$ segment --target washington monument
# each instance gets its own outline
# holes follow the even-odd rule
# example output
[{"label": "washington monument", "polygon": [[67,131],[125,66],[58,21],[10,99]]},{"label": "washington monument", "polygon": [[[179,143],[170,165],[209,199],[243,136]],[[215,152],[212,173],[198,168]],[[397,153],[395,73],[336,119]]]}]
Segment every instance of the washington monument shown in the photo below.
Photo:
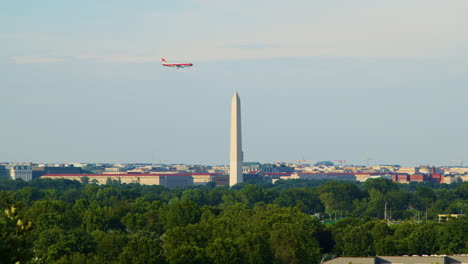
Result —
[{"label": "washington monument", "polygon": [[232,99],[231,110],[231,132],[230,139],[230,174],[229,181],[230,187],[240,182],[243,182],[243,176],[242,172],[243,164],[242,138],[241,133],[241,106],[239,97],[236,91]]}]

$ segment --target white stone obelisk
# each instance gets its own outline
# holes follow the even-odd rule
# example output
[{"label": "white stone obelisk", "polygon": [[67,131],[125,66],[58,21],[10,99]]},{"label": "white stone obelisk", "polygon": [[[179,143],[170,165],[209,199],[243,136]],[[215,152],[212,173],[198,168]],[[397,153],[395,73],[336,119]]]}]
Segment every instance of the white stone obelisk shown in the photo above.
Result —
[{"label": "white stone obelisk", "polygon": [[242,148],[241,125],[241,109],[240,100],[236,91],[232,99],[231,110],[231,119],[230,152],[230,172],[229,181],[230,187],[240,182],[243,182],[243,153]]}]

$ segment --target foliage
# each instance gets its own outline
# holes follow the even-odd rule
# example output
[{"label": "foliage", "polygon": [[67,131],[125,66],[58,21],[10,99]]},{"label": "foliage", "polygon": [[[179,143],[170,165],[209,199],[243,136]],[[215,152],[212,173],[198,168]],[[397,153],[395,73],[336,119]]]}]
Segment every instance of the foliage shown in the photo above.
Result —
[{"label": "foliage", "polygon": [[[332,254],[342,256],[457,254],[468,252],[468,218],[451,219],[438,224],[437,213],[459,213],[468,210],[468,183],[446,184],[418,184],[402,185],[383,179],[370,180],[362,184],[336,181],[279,180],[274,184],[238,184],[233,188],[209,186],[192,186],[170,190],[163,187],[121,183],[113,181],[106,185],[97,185],[85,180],[80,181],[38,179],[27,182],[6,180],[0,180],[0,204],[6,212],[0,212],[0,263],[128,263],[318,263],[322,254]],[[325,225],[319,220],[327,220]]]},{"label": "foliage", "polygon": [[31,221],[26,222],[20,218],[16,206],[12,206],[9,208],[5,209],[4,214],[0,214],[0,263],[19,263],[30,259],[32,255],[28,241],[25,239],[32,229],[33,226]]}]

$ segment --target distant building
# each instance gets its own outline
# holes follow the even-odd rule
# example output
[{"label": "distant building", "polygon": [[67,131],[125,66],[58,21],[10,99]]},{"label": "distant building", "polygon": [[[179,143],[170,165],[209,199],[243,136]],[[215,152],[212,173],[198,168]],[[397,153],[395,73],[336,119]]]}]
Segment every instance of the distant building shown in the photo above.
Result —
[{"label": "distant building", "polygon": [[243,173],[257,172],[261,171],[262,164],[258,162],[244,162],[242,167]]},{"label": "distant building", "polygon": [[[104,174],[111,174],[109,175],[116,174],[131,174],[133,173],[131,172],[126,171],[118,172],[113,172],[105,171],[101,173]],[[134,173],[132,174],[137,174],[138,173]]]},{"label": "distant building", "polygon": [[222,174],[220,173],[213,173],[209,174],[205,173],[193,173],[195,174],[191,174],[193,178],[193,184],[196,185],[205,185],[210,182],[214,181],[214,177],[219,176]]},{"label": "distant building", "polygon": [[102,172],[106,174],[117,173],[123,173],[121,172],[126,173],[127,171],[127,169],[122,167],[112,167],[108,168],[105,168],[104,172]]},{"label": "distant building", "polygon": [[32,179],[35,179],[47,174],[81,174],[83,170],[79,167],[69,166],[45,166],[43,167],[33,167],[32,170]]},{"label": "distant building", "polygon": [[122,183],[128,184],[132,183],[136,183],[144,185],[160,185],[169,188],[180,187],[194,184],[194,178],[192,174],[186,173],[174,173],[172,174],[48,174],[40,177],[42,178],[55,179],[65,179],[81,181],[82,183],[86,179],[90,182],[96,181],[97,184],[106,184],[109,180],[116,181]]},{"label": "distant building", "polygon": [[27,165],[12,165],[10,169],[10,175],[11,179],[15,180],[20,179],[27,181],[32,180],[32,170],[31,166]]},{"label": "distant building", "polygon": [[303,179],[322,180],[333,180],[352,181],[356,181],[356,176],[352,173],[292,173],[290,177],[280,177],[283,179]]},{"label": "distant building", "polygon": [[229,166],[212,166],[210,170],[208,170],[208,172],[213,173],[220,173],[229,174]]},{"label": "distant building", "polygon": [[316,166],[334,166],[334,163],[330,161],[320,161],[318,162],[317,162],[313,165]]},{"label": "distant building", "polygon": [[452,218],[465,217],[467,217],[463,214],[438,214],[438,220],[439,224],[441,222],[447,221]]},{"label": "distant building", "polygon": [[468,174],[468,167],[447,167],[449,168],[444,168],[444,170],[446,173],[455,174]]},{"label": "distant building", "polygon": [[168,188],[181,187],[194,184],[194,181],[192,175],[182,174],[168,174],[164,175],[159,175],[159,185],[161,185]]},{"label": "distant building", "polygon": [[427,175],[425,174],[412,174],[414,175],[410,175],[410,181],[414,181],[419,182],[427,181],[428,179]]},{"label": "distant building", "polygon": [[252,172],[250,173],[244,173],[243,176],[244,182],[261,182],[265,181],[266,178],[264,173],[262,172]]},{"label": "distant building", "polygon": [[10,171],[8,167],[6,166],[8,165],[0,165],[0,179],[9,179],[10,177]]},{"label": "distant building", "polygon": [[396,171],[399,173],[405,173],[411,175],[411,174],[415,174],[416,172],[416,168],[412,167],[401,167]]},{"label": "distant building", "polygon": [[462,180],[459,176],[447,176],[443,177],[443,178],[442,182],[448,184],[454,183],[459,181],[463,181]]},{"label": "distant building", "polygon": [[396,182],[404,183],[408,183],[410,179],[410,175],[406,173],[397,173],[392,175],[392,180]]},{"label": "distant building", "polygon": [[288,172],[290,173],[295,171],[296,170],[292,167],[288,166],[284,164],[262,164],[258,162],[244,162],[243,165],[243,173],[253,173],[262,172],[267,173],[284,172]]},{"label": "distant building", "polygon": [[364,182],[368,180],[369,179],[383,178],[388,179],[392,179],[392,175],[387,173],[355,173],[356,181]]},{"label": "distant building", "polygon": [[217,176],[214,176],[212,179],[212,180],[215,184],[217,186],[222,186],[229,185],[229,176],[227,175],[221,175]]},{"label": "distant building", "polygon": [[461,174],[458,178],[462,181],[464,182],[468,182],[468,176],[466,175],[462,176]]},{"label": "distant building", "polygon": [[468,263],[468,256],[378,256],[374,257],[340,257],[324,262],[324,264],[436,264],[434,263],[443,264],[464,264]]},{"label": "distant building", "polygon": [[175,171],[173,168],[171,171],[171,168],[167,166],[152,166],[150,172],[164,172]]}]

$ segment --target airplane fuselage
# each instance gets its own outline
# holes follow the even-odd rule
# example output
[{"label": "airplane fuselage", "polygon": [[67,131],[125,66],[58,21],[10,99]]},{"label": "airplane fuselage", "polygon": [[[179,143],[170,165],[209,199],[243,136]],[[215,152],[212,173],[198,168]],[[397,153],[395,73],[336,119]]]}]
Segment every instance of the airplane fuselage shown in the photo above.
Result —
[{"label": "airplane fuselage", "polygon": [[191,63],[162,63],[162,66],[171,67],[182,68],[191,67],[194,65]]}]

